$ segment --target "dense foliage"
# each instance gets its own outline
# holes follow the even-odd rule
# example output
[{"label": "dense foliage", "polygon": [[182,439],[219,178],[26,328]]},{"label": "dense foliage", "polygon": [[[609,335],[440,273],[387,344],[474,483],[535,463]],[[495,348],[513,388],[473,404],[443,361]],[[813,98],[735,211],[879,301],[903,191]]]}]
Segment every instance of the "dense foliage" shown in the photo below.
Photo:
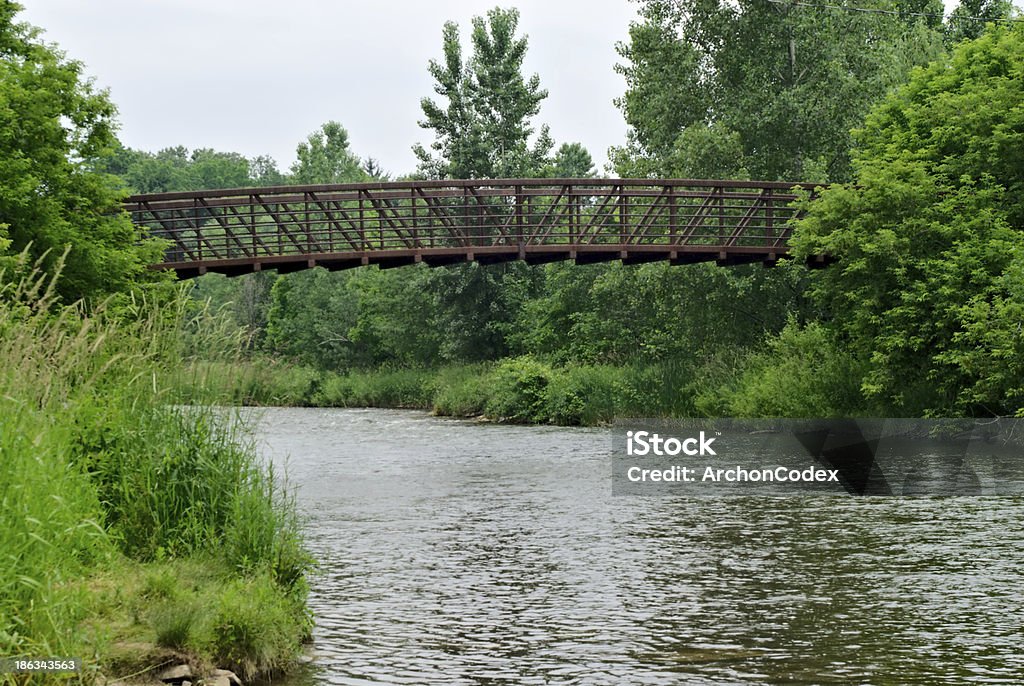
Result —
[{"label": "dense foliage", "polygon": [[[168,389],[183,371],[182,350],[193,304],[163,276],[148,269],[162,247],[144,239],[120,210],[123,181],[108,173],[130,156],[115,141],[113,104],[82,77],[82,66],[38,39],[39,31],[15,20],[19,5],[0,0],[0,656],[76,656],[85,660],[82,684],[152,667],[150,651],[177,650],[235,667],[250,677],[288,666],[309,630],[304,576],[311,562],[304,550],[293,505],[246,438],[240,425],[202,404],[186,409],[168,405]],[[223,183],[239,166],[234,156],[202,152],[186,163],[179,151],[166,156],[135,155],[135,169],[204,171],[203,183]],[[35,674],[31,683],[67,682],[67,675]],[[0,683],[27,683],[25,675],[1,674]],[[135,646],[120,660],[115,655],[124,644]],[[239,634],[258,638],[243,643]]]},{"label": "dense foliage", "polygon": [[[488,415],[505,421],[592,424],[627,415],[1024,415],[1024,25],[983,26],[976,17],[1004,18],[1013,10],[1002,0],[966,0],[943,25],[936,0],[909,0],[877,13],[764,1],[645,0],[621,52],[627,89],[620,103],[631,133],[612,155],[615,174],[848,181],[823,190],[797,226],[797,256],[829,253],[837,263],[810,276],[798,261],[778,269],[556,264],[353,270],[199,278],[189,293],[145,268],[160,252],[117,211],[123,193],[386,179],[377,162],[354,154],[342,124],[330,120],[297,145],[295,164],[283,172],[271,158],[176,146],[154,153],[123,148],[115,137],[114,105],[83,76],[83,66],[38,39],[38,30],[16,21],[18,4],[0,0],[0,572],[0,654],[94,655],[103,670],[115,644],[145,642],[223,661],[253,676],[285,666],[308,627],[303,576],[309,565],[292,505],[237,426],[204,404],[213,401],[418,407],[453,416]],[[453,22],[443,26],[442,59],[428,64],[438,98],[421,100],[429,147],[416,146],[420,177],[576,177],[596,175],[592,155],[577,142],[555,146],[547,127],[536,122],[547,91],[522,69],[528,45],[515,10],[495,9],[473,20],[467,47]],[[212,316],[203,301],[227,308]]]},{"label": "dense foliage", "polygon": [[[201,405],[188,409],[168,406],[167,388],[181,384],[183,341],[178,328],[188,304],[183,299],[159,309],[146,304],[113,312],[97,304],[90,313],[56,303],[53,278],[31,273],[0,290],[0,457],[0,653],[7,655],[74,655],[88,658],[86,679],[109,672],[118,642],[161,643],[255,673],[282,668],[291,660],[307,630],[304,575],[310,561],[304,552],[294,511],[279,481],[262,466],[238,422]],[[237,584],[249,586],[282,610],[274,627],[250,620],[251,606],[225,605]],[[279,649],[253,651],[225,642],[218,631],[241,625],[272,637]],[[161,637],[170,613],[196,605],[172,643]],[[150,572],[160,572],[166,592],[150,598],[138,583]],[[147,659],[139,650],[129,665]],[[209,569],[194,579],[193,567]]]},{"label": "dense foliage", "polygon": [[[964,3],[944,25],[936,19],[937,3],[901,4],[902,15],[762,2],[702,3],[685,0],[646,0],[621,52],[628,89],[619,103],[630,126],[629,141],[612,153],[615,174],[838,181],[856,178],[865,192],[835,188],[803,225],[804,250],[845,255],[839,267],[825,272],[807,291],[807,272],[796,264],[769,271],[759,267],[574,265],[425,268],[254,277],[275,288],[261,307],[251,294],[267,291],[205,277],[198,292],[234,301],[236,314],[269,352],[332,374],[379,368],[425,368],[527,355],[567,371],[579,365],[670,365],[687,379],[680,412],[740,414],[970,413],[1013,411],[1020,339],[1011,334],[1016,304],[1014,266],[997,243],[1011,240],[1019,224],[1012,206],[1012,123],[995,121],[1019,104],[1019,93],[996,76],[976,82],[970,94],[934,96],[916,77],[897,109],[892,102],[863,119],[920,65],[943,54],[943,47],[977,34],[976,16],[1005,17],[1008,9],[998,3]],[[521,74],[527,39],[516,36],[517,12],[496,10],[474,20],[468,45],[463,45],[456,24],[444,25],[441,60],[429,64],[439,99],[423,99],[423,127],[435,135],[430,147],[417,146],[420,176],[586,176],[594,173],[591,155],[578,144],[563,144],[554,154],[546,127],[533,124],[546,94],[538,77]],[[887,237],[897,219],[939,226],[948,239],[971,234],[976,240],[960,241],[962,259],[935,258],[934,269],[918,271],[900,257],[916,239],[906,232]],[[954,122],[970,128],[976,144],[941,153],[958,163],[942,172],[944,180],[904,166],[926,146],[956,138]],[[343,144],[334,149],[348,176],[304,174],[305,181],[365,179],[353,156]],[[928,310],[956,278],[960,288],[944,313]],[[324,403],[319,381],[293,397]],[[935,62],[928,73],[962,69],[962,58]],[[970,259],[996,282],[964,272]],[[918,293],[913,317],[908,288]],[[872,254],[861,258],[848,243]]]},{"label": "dense foliage", "polygon": [[1024,26],[992,28],[974,41],[960,44],[951,56],[916,72],[909,83],[873,111],[858,134],[855,161],[857,186],[831,189],[810,207],[810,214],[800,225],[798,247],[802,254],[826,250],[840,261],[812,282],[812,293],[826,310],[829,324],[838,339],[869,366],[862,385],[866,397],[883,412],[947,414],[1006,414],[1024,407],[1024,212],[1024,171],[1020,157],[1024,141]]},{"label": "dense foliage", "polygon": [[[630,128],[630,144],[616,153],[617,166],[626,175],[645,176],[649,174],[688,178],[742,178],[819,181],[846,180],[849,176],[850,129],[861,121],[871,104],[905,79],[909,68],[939,54],[942,38],[934,23],[913,14],[875,14],[822,5],[806,6],[757,0],[734,2],[695,0],[646,0],[639,8],[643,21],[631,26],[629,42],[618,47],[625,63],[619,66],[628,88],[619,102]],[[907,13],[942,12],[940,0],[917,0],[901,4]]]},{"label": "dense foliage", "polygon": [[9,256],[26,250],[53,274],[62,266],[62,277],[56,289],[69,302],[88,296],[95,300],[111,294],[127,292],[156,277],[145,268],[159,253],[159,246],[141,242],[128,217],[119,214],[118,184],[115,178],[92,170],[88,161],[106,155],[116,143],[114,132],[114,106],[104,92],[98,92],[82,75],[82,64],[65,58],[58,50],[41,42],[38,30],[15,19],[21,6],[6,0],[0,3],[0,237],[9,239],[4,254]]}]

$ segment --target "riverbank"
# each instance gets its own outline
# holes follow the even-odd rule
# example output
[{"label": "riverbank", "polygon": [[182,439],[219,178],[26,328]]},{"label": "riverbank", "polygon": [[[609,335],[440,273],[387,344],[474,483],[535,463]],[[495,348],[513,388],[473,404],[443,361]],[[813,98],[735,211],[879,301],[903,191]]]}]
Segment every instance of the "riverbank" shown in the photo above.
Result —
[{"label": "riverbank", "polygon": [[492,363],[463,364],[431,369],[384,369],[336,373],[259,357],[228,362],[193,361],[177,389],[180,402],[202,401],[238,405],[329,407],[364,407],[427,410],[439,416],[466,418],[479,417],[508,423],[589,426],[611,423],[616,416],[691,416],[700,410],[702,399],[695,391],[691,370],[678,365],[664,364],[639,367],[600,365],[560,367],[532,357],[515,357]]},{"label": "riverbank", "polygon": [[340,374],[260,356],[225,358],[213,362],[202,357],[188,364],[177,379],[174,392],[178,401],[235,405],[402,408],[427,410],[439,416],[482,417],[507,423],[591,426],[610,423],[617,417],[818,417],[873,416],[871,406],[865,403],[859,386],[864,373],[852,356],[842,350],[819,324],[801,327],[792,322],[758,349],[725,348],[695,359],[651,361],[620,365],[559,364],[534,356],[509,357],[495,362],[450,365],[438,368],[353,370]]},{"label": "riverbank", "polygon": [[[198,669],[227,668],[247,679],[282,671],[292,664],[310,630],[305,574],[313,562],[305,549],[296,510],[277,475],[259,460],[245,424],[207,406],[173,406],[168,386],[179,374],[183,300],[158,307],[125,302],[92,308],[64,307],[52,298],[48,280],[31,275],[1,288],[0,304],[0,542],[0,655],[35,659],[80,657],[79,684],[146,674],[167,660],[186,660]],[[32,683],[69,683],[66,674],[32,675]],[[25,683],[20,675],[0,674],[0,683]]]}]

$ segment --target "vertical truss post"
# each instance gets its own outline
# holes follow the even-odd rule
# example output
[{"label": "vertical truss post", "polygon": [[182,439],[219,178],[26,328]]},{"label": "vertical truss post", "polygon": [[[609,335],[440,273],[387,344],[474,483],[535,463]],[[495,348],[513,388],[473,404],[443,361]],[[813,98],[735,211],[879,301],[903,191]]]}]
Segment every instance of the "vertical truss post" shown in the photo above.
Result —
[{"label": "vertical truss post", "polygon": [[718,212],[718,234],[719,244],[724,244],[725,240],[725,224],[724,187],[715,187],[715,191],[719,197],[717,198]]},{"label": "vertical truss post", "polygon": [[626,243],[626,231],[629,226],[630,216],[630,200],[626,193],[626,186],[622,185],[618,187],[618,243],[622,244]]},{"label": "vertical truss post", "polygon": [[[284,235],[286,228],[281,223],[277,210],[278,206],[275,202],[272,206],[273,208],[270,212],[275,224],[276,228],[278,251],[278,255],[284,255],[283,242]],[[268,205],[268,209],[272,207]]]},{"label": "vertical truss post", "polygon": [[669,206],[669,218],[670,244],[675,245],[676,241],[677,227],[677,211],[675,190],[674,187],[666,186],[665,189]]},{"label": "vertical truss post", "polygon": [[412,235],[414,248],[418,250],[421,248],[419,238],[419,229],[417,211],[415,189],[410,189],[410,199],[412,223]]},{"label": "vertical truss post", "polygon": [[575,242],[575,203],[573,197],[573,185],[567,184],[565,188],[566,190],[566,201],[568,204],[567,210],[568,218],[568,239],[570,244]]},{"label": "vertical truss post", "polygon": [[514,197],[516,220],[516,244],[520,251],[523,251],[525,244],[523,226],[524,219],[523,208],[523,187],[517,184],[514,188]]},{"label": "vertical truss post", "polygon": [[198,216],[198,198],[193,198],[193,206],[190,221],[195,237],[197,253],[197,258],[201,261],[203,257],[202,240],[200,234],[200,230]]},{"label": "vertical truss post", "polygon": [[[533,226],[532,211],[532,196],[527,194],[526,199],[526,213],[529,220],[526,226],[532,230]],[[524,236],[524,244],[529,244],[530,238]],[[520,191],[522,188],[520,186]]]},{"label": "vertical truss post", "polygon": [[251,244],[254,257],[257,255],[257,242],[255,210],[255,202],[253,194],[249,193],[247,198],[248,204],[248,213]]},{"label": "vertical truss post", "polygon": [[309,192],[305,191],[303,194],[304,202],[304,224],[306,236],[306,246],[307,254],[313,254],[312,226],[310,214]]},{"label": "vertical truss post", "polygon": [[[477,196],[475,200],[476,204],[476,218],[478,241],[478,245],[485,245],[489,242],[486,237],[487,233],[484,220],[483,211],[483,200],[481,197]],[[466,191],[470,190],[467,186]]]},{"label": "vertical truss post", "polygon": [[365,226],[365,214],[363,196],[361,191],[357,193],[358,199],[358,210],[359,230],[360,242],[364,247],[365,250],[371,250]]}]

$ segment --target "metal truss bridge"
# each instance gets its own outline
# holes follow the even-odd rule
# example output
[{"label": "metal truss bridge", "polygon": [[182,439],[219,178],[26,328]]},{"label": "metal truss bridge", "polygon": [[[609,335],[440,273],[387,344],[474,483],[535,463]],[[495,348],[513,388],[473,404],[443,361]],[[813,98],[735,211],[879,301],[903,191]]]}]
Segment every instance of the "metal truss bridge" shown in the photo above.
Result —
[{"label": "metal truss bridge", "polygon": [[[152,268],[174,270],[180,279],[212,272],[236,275],[269,269],[287,272],[320,266],[333,270],[376,264],[385,268],[421,263],[436,266],[476,261],[483,265],[520,259],[532,264],[571,259],[579,264],[618,260],[626,264],[663,260],[678,264],[714,261],[722,266],[758,262],[771,266],[789,254],[788,242],[798,210],[793,204],[801,190],[813,193],[814,184],[777,182],[664,179],[510,179],[414,181],[211,190],[129,196],[124,205],[136,225],[168,243],[164,258]],[[826,264],[826,257],[812,259],[812,267]]]}]

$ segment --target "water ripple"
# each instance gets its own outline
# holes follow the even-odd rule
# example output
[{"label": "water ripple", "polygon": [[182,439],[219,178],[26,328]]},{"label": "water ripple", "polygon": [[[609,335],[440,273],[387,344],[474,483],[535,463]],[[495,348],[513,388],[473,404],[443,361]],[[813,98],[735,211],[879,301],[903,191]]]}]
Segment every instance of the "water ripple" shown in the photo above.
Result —
[{"label": "water ripple", "polygon": [[436,419],[419,413],[373,410],[269,409],[259,423],[265,454],[286,467],[308,521],[309,542],[322,567],[312,582],[311,604],[316,614],[314,670],[297,681],[304,684],[593,684],[676,684],[1023,683],[1024,643],[1021,627],[1024,501],[1003,498],[887,499],[812,495],[774,499],[750,497],[684,499],[611,496],[608,434],[602,430],[492,426]]}]

